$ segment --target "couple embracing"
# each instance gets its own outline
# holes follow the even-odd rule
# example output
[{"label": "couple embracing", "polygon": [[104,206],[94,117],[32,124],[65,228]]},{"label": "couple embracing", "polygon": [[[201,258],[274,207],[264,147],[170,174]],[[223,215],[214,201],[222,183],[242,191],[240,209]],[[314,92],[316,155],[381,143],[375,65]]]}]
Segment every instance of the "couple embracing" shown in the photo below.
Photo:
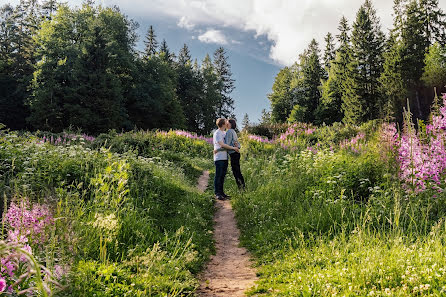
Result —
[{"label": "couple embracing", "polygon": [[224,181],[228,166],[228,156],[230,156],[231,164],[231,168],[235,179],[239,189],[245,189],[245,184],[244,179],[240,169],[240,155],[239,151],[240,147],[235,129],[236,127],[236,121],[232,119],[227,120],[223,118],[219,118],[216,122],[218,129],[213,133],[214,156],[215,169],[214,188],[216,198],[220,200],[226,200],[231,197],[224,193]]}]

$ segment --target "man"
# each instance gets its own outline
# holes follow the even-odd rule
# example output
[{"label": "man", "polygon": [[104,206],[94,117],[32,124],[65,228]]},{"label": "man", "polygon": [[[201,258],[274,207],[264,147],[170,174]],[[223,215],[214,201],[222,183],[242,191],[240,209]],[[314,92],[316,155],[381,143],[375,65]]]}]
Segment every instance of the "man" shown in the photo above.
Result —
[{"label": "man", "polygon": [[222,118],[218,118],[216,122],[218,129],[214,132],[213,137],[214,150],[217,150],[218,152],[214,154],[215,172],[214,185],[214,189],[215,197],[220,200],[225,200],[231,197],[225,194],[223,189],[225,174],[226,176],[228,165],[228,154],[226,150],[224,151],[218,151],[218,150],[222,148],[229,150],[233,150],[239,153],[239,148],[228,145],[224,143],[225,137],[226,120]]}]

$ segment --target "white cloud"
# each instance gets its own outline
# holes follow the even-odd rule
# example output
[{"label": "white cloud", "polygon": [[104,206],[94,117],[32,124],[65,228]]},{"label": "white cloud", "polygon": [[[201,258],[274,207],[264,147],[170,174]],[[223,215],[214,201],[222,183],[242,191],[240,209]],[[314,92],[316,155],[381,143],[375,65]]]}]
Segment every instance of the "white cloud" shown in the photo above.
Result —
[{"label": "white cloud", "polygon": [[177,25],[181,28],[188,29],[186,30],[191,30],[195,27],[194,24],[192,24],[188,18],[184,16],[182,16],[178,22]]},{"label": "white cloud", "polygon": [[208,43],[225,44],[229,43],[228,42],[224,34],[219,30],[212,29],[208,29],[206,32],[198,36],[198,38],[201,42]]},{"label": "white cloud", "polygon": [[[296,61],[298,56],[307,46],[313,37],[317,39],[323,49],[323,38],[328,31],[336,35],[339,20],[344,14],[351,24],[359,7],[364,0],[351,0],[153,0],[149,1],[141,0],[124,1],[120,0],[107,0],[107,2],[113,2],[130,12],[141,15],[147,14],[167,16],[179,20],[178,25],[184,28],[193,28],[193,26],[202,26],[222,29],[228,27],[252,33],[256,36],[265,35],[272,43],[270,50],[270,58],[284,65],[289,65]],[[392,25],[392,0],[374,0],[373,2],[378,14],[381,18],[382,29],[386,32]],[[439,7],[446,7],[446,0],[440,0]],[[212,39],[205,34],[213,35],[209,31],[201,35],[208,40]]]}]

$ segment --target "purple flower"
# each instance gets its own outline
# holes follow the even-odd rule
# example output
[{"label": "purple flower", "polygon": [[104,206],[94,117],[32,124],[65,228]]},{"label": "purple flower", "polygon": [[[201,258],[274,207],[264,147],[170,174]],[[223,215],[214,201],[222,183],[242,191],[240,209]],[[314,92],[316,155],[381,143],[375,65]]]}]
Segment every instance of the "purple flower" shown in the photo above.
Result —
[{"label": "purple flower", "polygon": [[0,277],[0,292],[3,292],[5,290],[6,286],[6,280],[4,278]]}]

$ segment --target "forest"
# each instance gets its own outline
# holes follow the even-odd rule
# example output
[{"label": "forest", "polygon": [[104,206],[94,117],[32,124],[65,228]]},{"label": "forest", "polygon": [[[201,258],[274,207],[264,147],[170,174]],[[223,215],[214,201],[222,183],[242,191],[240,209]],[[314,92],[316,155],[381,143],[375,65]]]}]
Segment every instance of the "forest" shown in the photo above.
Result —
[{"label": "forest", "polygon": [[81,7],[73,8],[53,0],[44,1],[22,0],[17,6],[5,5],[0,8],[0,122],[12,129],[42,130],[60,132],[69,127],[96,134],[110,130],[153,129],[179,128],[204,134],[210,132],[218,115],[228,117],[233,115],[234,103],[231,93],[235,87],[225,48],[219,47],[212,56],[207,55],[201,63],[192,58],[186,43],[177,54],[170,50],[165,39],[160,42],[152,25],[148,29],[144,41],[145,48],[142,52],[136,49],[138,24],[127,17],[116,7],[104,7],[95,5],[93,1],[86,1]]},{"label": "forest", "polygon": [[264,120],[278,123],[289,122],[305,122],[319,125],[340,122],[351,124],[360,124],[373,119],[386,119],[401,123],[403,111],[409,105],[416,119],[427,120],[435,97],[445,91],[446,79],[446,15],[439,5],[438,0],[423,0],[415,1],[395,0],[393,8],[393,27],[386,33],[382,28],[378,17],[371,1],[365,1],[360,7],[352,24],[343,16],[339,22],[338,31],[326,33],[324,49],[322,53],[318,43],[313,39],[306,50],[299,56],[299,60],[289,67],[284,67],[277,75],[269,98],[271,105],[270,113],[266,112]]}]

